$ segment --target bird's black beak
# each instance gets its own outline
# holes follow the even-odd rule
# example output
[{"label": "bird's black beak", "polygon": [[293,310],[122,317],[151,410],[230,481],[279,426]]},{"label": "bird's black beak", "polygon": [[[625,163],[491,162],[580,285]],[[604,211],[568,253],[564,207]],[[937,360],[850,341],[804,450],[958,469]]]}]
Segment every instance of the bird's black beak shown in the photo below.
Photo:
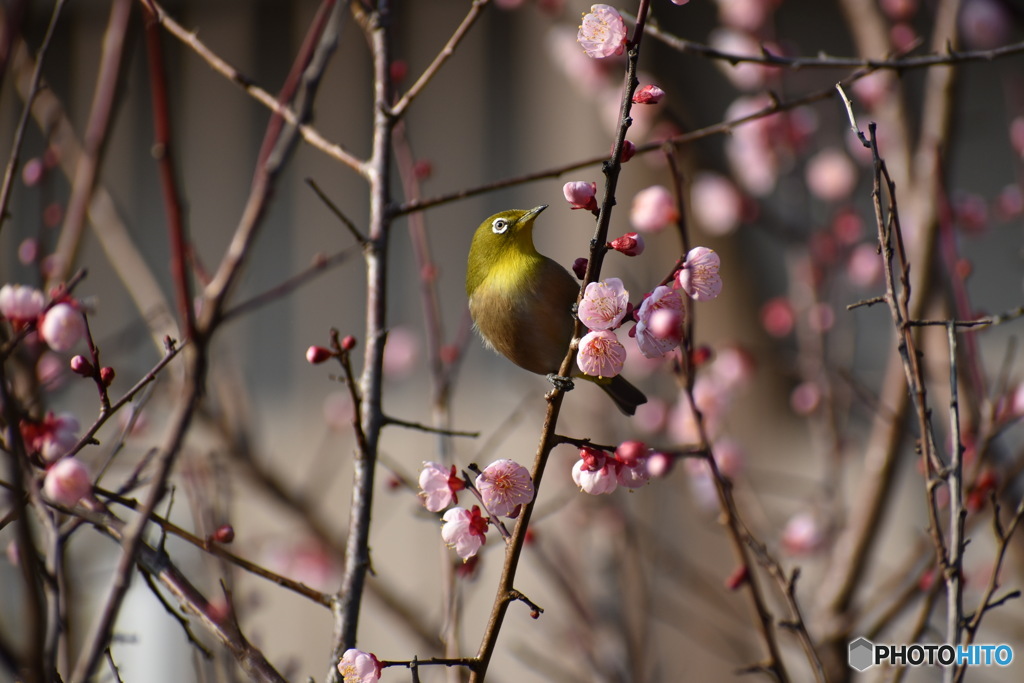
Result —
[{"label": "bird's black beak", "polygon": [[530,210],[524,214],[520,220],[522,222],[526,222],[531,221],[539,214],[547,208],[548,208],[548,205],[540,205]]}]

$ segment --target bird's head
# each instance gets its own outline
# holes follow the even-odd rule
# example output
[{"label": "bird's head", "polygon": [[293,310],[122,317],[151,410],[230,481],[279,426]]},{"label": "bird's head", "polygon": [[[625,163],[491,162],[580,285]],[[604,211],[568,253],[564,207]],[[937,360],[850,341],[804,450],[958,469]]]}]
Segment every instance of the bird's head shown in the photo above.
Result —
[{"label": "bird's head", "polygon": [[548,205],[541,205],[529,210],[507,210],[493,215],[481,223],[473,237],[467,267],[467,292],[471,294],[495,269],[513,271],[521,269],[524,263],[538,257],[532,238],[532,230],[535,219]]}]

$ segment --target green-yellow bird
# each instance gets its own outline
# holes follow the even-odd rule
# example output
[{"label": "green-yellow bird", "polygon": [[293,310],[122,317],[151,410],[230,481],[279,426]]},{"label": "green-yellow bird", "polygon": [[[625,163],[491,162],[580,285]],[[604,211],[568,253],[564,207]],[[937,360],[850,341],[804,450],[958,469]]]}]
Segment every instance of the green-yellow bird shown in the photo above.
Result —
[{"label": "green-yellow bird", "polygon": [[[543,205],[529,210],[507,210],[489,217],[478,228],[473,237],[468,260],[466,286],[471,316],[486,345],[526,370],[540,374],[557,374],[572,339],[574,324],[572,313],[580,288],[578,281],[562,266],[537,251],[533,242],[532,231],[536,216],[547,207]],[[646,402],[644,394],[621,376],[601,379],[579,375],[596,383],[609,395],[623,413],[633,416],[637,406]]]}]

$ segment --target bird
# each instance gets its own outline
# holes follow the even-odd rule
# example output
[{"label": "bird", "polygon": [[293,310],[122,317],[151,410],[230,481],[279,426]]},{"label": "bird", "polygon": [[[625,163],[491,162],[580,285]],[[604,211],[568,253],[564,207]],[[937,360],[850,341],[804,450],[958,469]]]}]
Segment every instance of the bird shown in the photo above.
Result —
[{"label": "bird", "polygon": [[[534,220],[548,205],[542,205],[528,210],[508,210],[492,215],[480,224],[472,238],[467,265],[466,287],[471,315],[475,328],[487,346],[522,368],[537,374],[556,376],[572,340],[574,329],[573,308],[580,290],[578,282],[563,266],[538,252],[533,241]],[[624,414],[634,415],[637,407],[647,401],[645,395],[621,376],[601,379],[576,372],[578,376],[593,382],[606,392]]]}]

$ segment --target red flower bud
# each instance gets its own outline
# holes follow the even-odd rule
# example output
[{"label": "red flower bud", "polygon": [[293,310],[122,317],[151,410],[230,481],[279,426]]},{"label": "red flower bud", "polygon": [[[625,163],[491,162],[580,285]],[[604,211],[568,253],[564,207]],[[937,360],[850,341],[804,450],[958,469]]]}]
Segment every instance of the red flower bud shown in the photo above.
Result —
[{"label": "red flower bud", "polygon": [[111,367],[107,366],[100,369],[100,379],[102,383],[105,387],[109,387],[112,383],[115,377],[115,370]]},{"label": "red flower bud", "polygon": [[234,540],[235,533],[233,527],[229,524],[224,524],[220,526],[210,535],[209,540],[216,543],[229,544]]},{"label": "red flower bud", "polygon": [[586,271],[588,264],[588,258],[580,257],[575,260],[573,264],[572,269],[577,278],[581,280],[585,277]]},{"label": "red flower bud", "polygon": [[730,590],[735,591],[745,584],[749,577],[749,571],[747,565],[741,565],[732,572],[725,582],[725,586]]},{"label": "red flower bud", "polygon": [[306,360],[311,364],[318,364],[327,361],[332,355],[328,349],[314,345],[308,348],[306,354]]},{"label": "red flower bud", "polygon": [[626,163],[636,154],[636,148],[635,144],[628,140],[624,140],[624,142],[620,158],[620,163]]},{"label": "red flower bud", "polygon": [[609,243],[609,247],[628,256],[635,256],[639,255],[644,251],[645,245],[642,236],[635,232],[631,232],[615,239]]},{"label": "red flower bud", "polygon": [[655,85],[645,85],[636,91],[632,100],[634,104],[657,104],[664,97],[665,93],[662,89]]},{"label": "red flower bud", "polygon": [[341,341],[341,345],[342,349],[346,351],[350,351],[356,347],[357,342],[355,337],[351,335],[346,335]]}]

